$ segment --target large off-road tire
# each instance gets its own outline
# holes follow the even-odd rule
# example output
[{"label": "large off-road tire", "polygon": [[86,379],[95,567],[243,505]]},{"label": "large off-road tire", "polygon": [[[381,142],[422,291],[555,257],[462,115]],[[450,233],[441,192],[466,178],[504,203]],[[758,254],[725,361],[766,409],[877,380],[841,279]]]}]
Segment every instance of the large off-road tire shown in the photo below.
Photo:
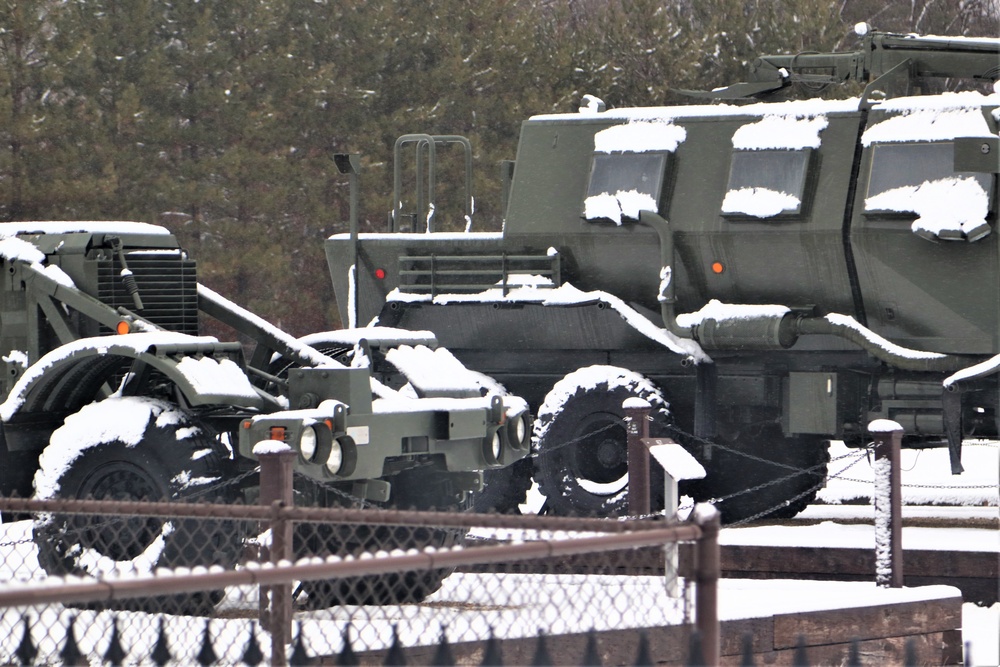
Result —
[{"label": "large off-road tire", "polygon": [[[432,526],[399,526],[351,524],[338,525],[303,523],[297,525],[294,534],[294,547],[297,556],[358,555],[363,553],[388,552],[399,549],[446,548],[462,543],[466,531]],[[302,604],[309,609],[320,609],[343,605],[381,605],[418,603],[440,588],[444,580],[454,569],[438,568],[376,575],[301,582],[298,592],[307,594]],[[467,503],[460,504],[434,493],[434,485],[417,471],[397,475],[392,481],[393,486],[389,506],[402,509],[467,510]]]},{"label": "large off-road tire", "polygon": [[[667,405],[660,391],[647,379],[630,370],[609,366],[592,366],[574,371],[555,384],[539,409],[534,431],[535,477],[550,512],[562,515],[621,516],[628,513],[627,433],[622,405],[627,397],[641,397],[652,405],[650,432],[653,436],[660,434],[667,421]],[[654,476],[651,487],[654,509],[662,503],[662,470],[657,466],[651,466]]]},{"label": "large off-road tire", "polygon": [[[218,485],[224,480],[223,463],[218,444],[209,439],[174,406],[161,401],[138,397],[115,397],[83,407],[54,432],[40,459],[34,482],[36,498],[147,500],[195,499],[206,502],[226,502],[232,499],[227,487]],[[243,547],[240,532],[232,521],[48,514],[38,517],[32,530],[40,564],[49,574],[99,577],[128,573],[151,574],[155,569],[218,565],[233,568]],[[181,614],[207,614],[222,597],[221,590],[138,599],[120,603],[122,608]]]},{"label": "large off-road tire", "polygon": [[791,518],[806,508],[814,499],[826,477],[829,458],[828,441],[820,436],[785,437],[776,423],[754,429],[745,429],[727,438],[716,438],[717,446],[712,448],[711,460],[704,463],[708,473],[706,479],[693,485],[692,493],[697,501],[713,501],[721,513],[723,523],[730,524],[756,519],[778,519]]}]

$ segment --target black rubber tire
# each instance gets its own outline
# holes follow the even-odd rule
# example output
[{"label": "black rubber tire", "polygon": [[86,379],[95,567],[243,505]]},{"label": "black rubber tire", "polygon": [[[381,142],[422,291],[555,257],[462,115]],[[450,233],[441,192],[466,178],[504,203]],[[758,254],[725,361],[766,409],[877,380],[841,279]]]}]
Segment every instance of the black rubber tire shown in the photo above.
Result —
[{"label": "black rubber tire", "polygon": [[483,473],[483,489],[474,495],[473,502],[474,511],[478,513],[491,513],[514,514],[520,513],[519,506],[525,502],[526,495],[532,484],[533,463],[531,457],[527,457],[503,468],[486,469]]},{"label": "black rubber tire", "polygon": [[[81,499],[148,500],[155,501],[196,497],[201,502],[232,502],[231,492],[208,481],[224,479],[223,463],[218,444],[202,436],[189,422],[157,423],[157,416],[172,408],[167,404],[147,399],[114,398],[116,409],[127,410],[145,406],[152,410],[145,431],[137,444],[130,444],[105,423],[90,422],[100,434],[89,435],[79,432],[98,403],[86,406],[53,434],[49,447],[61,450],[42,454],[36,479],[36,497]],[[39,517],[32,528],[40,565],[51,575],[97,576],[102,568],[151,574],[158,568],[212,566],[235,567],[243,547],[241,532],[234,521],[219,520],[132,518],[50,514]],[[113,603],[114,608],[177,614],[208,615],[223,596],[223,590],[212,591],[134,599]],[[83,442],[89,442],[64,468],[61,462],[68,455],[60,430],[68,429]],[[98,556],[104,565],[93,565]]]},{"label": "black rubber tire", "polygon": [[[828,441],[820,436],[784,437],[778,424],[772,424],[755,431],[745,431],[730,439],[718,438],[719,447],[713,447],[711,461],[703,462],[708,473],[705,480],[695,483],[690,491],[699,503],[712,500],[721,513],[723,523],[730,524],[759,519],[784,519],[793,517],[803,510],[814,500],[826,477],[829,458]],[[795,470],[808,471],[796,474]]]},{"label": "black rubber tire", "polygon": [[[628,483],[616,484],[627,472],[627,436],[622,403],[629,397],[642,397],[653,406],[650,434],[654,437],[664,433],[668,420],[666,404],[660,392],[642,377],[628,370],[611,367],[591,367],[570,374],[554,387],[540,409],[535,428],[535,477],[549,512],[560,515],[595,516],[623,516],[628,514]],[[663,473],[659,466],[651,465],[651,499],[654,512],[663,507]],[[594,372],[596,368],[608,378],[579,388],[570,394],[565,388],[572,388],[576,377],[582,377]],[[594,485],[615,484],[615,489],[605,493],[597,492]]]},{"label": "black rubber tire", "polygon": [[[427,526],[339,525],[300,523],[294,530],[294,547],[297,556],[358,555],[363,553],[388,552],[399,549],[446,548],[462,544],[466,530],[439,528]],[[386,605],[419,603],[440,588],[445,578],[454,571],[451,567],[355,577],[301,582],[297,591],[308,595],[303,605],[309,609],[321,609],[343,605]],[[408,471],[392,478],[392,496],[387,506],[403,509],[432,509],[457,511],[468,509],[468,503],[457,503],[433,491],[435,485],[417,471]]]}]

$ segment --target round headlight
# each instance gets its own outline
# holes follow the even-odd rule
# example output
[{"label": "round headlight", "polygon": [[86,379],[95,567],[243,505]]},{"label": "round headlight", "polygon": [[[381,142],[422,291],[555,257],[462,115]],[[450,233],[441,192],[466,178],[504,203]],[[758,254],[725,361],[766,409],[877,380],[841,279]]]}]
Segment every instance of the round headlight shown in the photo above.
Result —
[{"label": "round headlight", "polygon": [[312,461],[316,453],[318,440],[316,431],[313,427],[307,426],[302,431],[299,442],[299,447],[302,457],[308,461]]},{"label": "round headlight", "polygon": [[333,440],[331,447],[331,451],[326,463],[327,468],[331,474],[337,474],[342,468],[344,459],[343,456],[343,449],[340,443],[336,440]]},{"label": "round headlight", "polygon": [[491,463],[498,463],[500,459],[502,451],[502,442],[499,430],[496,430],[493,434],[490,446]]},{"label": "round headlight", "polygon": [[525,415],[522,415],[517,418],[515,426],[515,439],[518,446],[524,442],[527,431],[527,419]]}]

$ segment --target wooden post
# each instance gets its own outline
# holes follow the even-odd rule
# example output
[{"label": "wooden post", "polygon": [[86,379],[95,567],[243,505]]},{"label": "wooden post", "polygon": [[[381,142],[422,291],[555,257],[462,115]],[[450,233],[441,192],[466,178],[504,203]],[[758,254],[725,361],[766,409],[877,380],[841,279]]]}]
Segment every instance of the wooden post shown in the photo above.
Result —
[{"label": "wooden post", "polygon": [[697,564],[695,602],[695,623],[701,638],[704,661],[706,665],[719,665],[720,650],[720,628],[718,614],[718,581],[721,575],[720,549],[718,539],[721,526],[721,515],[713,505],[701,502],[694,509],[692,516],[693,520],[702,530],[702,536],[697,543]]},{"label": "wooden post", "polygon": [[643,439],[649,437],[649,416],[652,406],[642,398],[630,397],[624,401],[623,406],[626,416],[628,455],[629,515],[648,515],[651,509],[650,478],[650,457],[648,449],[643,443]]},{"label": "wooden post", "polygon": [[[293,485],[294,464],[298,454],[284,443],[277,441],[265,441],[255,446],[254,451],[260,462],[260,504],[277,509],[294,506]],[[261,624],[271,635],[272,650],[271,665],[287,665],[285,646],[291,643],[292,593],[291,584],[280,584],[261,588],[262,609],[268,596],[270,601],[266,615],[261,617]],[[292,522],[282,519],[276,511],[270,523],[271,537],[270,562],[277,564],[281,561],[291,562],[293,558]]]},{"label": "wooden post", "polygon": [[881,587],[901,588],[903,584],[902,524],[901,507],[900,450],[903,429],[897,422],[886,420],[876,420],[869,424],[869,430],[875,441],[875,469],[874,494],[876,545],[876,584]]}]

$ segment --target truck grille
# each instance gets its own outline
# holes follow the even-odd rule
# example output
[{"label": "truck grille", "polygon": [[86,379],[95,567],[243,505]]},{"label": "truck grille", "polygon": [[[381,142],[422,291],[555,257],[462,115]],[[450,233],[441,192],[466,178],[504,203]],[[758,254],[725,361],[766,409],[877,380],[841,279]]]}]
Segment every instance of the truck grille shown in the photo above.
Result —
[{"label": "truck grille", "polygon": [[560,258],[556,252],[549,255],[515,255],[511,254],[463,256],[435,255],[399,257],[400,290],[405,293],[424,294],[434,296],[438,294],[469,294],[499,287],[505,296],[509,290],[523,284],[518,276],[538,276],[546,280],[537,287],[558,287],[560,283]]},{"label": "truck grille", "polygon": [[[198,308],[196,262],[176,253],[131,253],[127,255],[127,263],[136,280],[144,308],[139,314],[146,319],[167,330],[194,335],[198,335]],[[115,308],[121,306],[135,312],[135,305],[122,280],[120,262],[116,259],[98,261],[98,299]],[[114,333],[102,326],[101,334]]]}]

